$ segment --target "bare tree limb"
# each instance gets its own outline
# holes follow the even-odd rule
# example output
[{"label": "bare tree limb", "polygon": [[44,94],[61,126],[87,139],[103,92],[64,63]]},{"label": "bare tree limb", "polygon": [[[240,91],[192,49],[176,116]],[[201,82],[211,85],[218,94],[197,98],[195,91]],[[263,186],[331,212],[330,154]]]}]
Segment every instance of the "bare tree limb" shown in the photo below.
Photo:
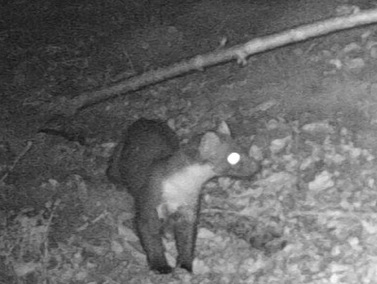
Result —
[{"label": "bare tree limb", "polygon": [[373,9],[346,16],[333,18],[311,24],[305,25],[292,29],[278,33],[254,39],[244,44],[237,45],[228,49],[223,49],[194,57],[192,59],[174,64],[168,67],[150,71],[123,81],[118,82],[113,85],[96,90],[86,92],[70,100],[65,98],[61,98],[49,105],[48,109],[53,113],[59,113],[67,116],[75,114],[79,110],[94,104],[123,95],[131,91],[135,91],[147,86],[155,84],[190,72],[201,71],[206,67],[212,66],[235,59],[238,63],[246,64],[248,56],[269,50],[292,43],[304,41],[310,38],[321,36],[338,31],[369,24],[377,22],[377,9]]}]

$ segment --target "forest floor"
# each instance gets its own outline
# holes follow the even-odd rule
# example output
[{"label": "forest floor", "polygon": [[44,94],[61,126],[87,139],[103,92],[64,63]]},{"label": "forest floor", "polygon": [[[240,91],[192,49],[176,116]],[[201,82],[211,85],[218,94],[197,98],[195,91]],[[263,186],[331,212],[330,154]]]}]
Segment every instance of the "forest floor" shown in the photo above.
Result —
[{"label": "forest floor", "polygon": [[[19,1],[5,4],[1,11],[0,50],[5,53],[0,62],[0,283],[285,283],[289,284],[318,283],[377,283],[377,79],[377,26],[369,26],[336,33],[252,56],[244,68],[232,62],[164,82],[85,109],[73,117],[53,122],[60,136],[37,132],[46,125],[48,114],[39,111],[40,107],[60,97],[70,99],[85,91],[98,88],[152,69],[165,66],[219,48],[223,38],[228,39],[224,48],[261,36],[337,15],[341,11],[374,8],[373,1],[329,1],[325,0],[267,1],[156,1],[166,5],[145,8],[147,2],[89,1]],[[262,171],[250,182],[221,178],[206,183],[193,274],[178,269],[171,275],[156,275],[148,269],[144,253],[132,228],[132,201],[127,193],[118,191],[106,178],[107,162],[125,127],[140,117],[167,119],[182,140],[215,127],[222,120],[227,121],[235,138],[262,164]],[[166,239],[168,260],[174,265],[175,253],[172,240]]]}]

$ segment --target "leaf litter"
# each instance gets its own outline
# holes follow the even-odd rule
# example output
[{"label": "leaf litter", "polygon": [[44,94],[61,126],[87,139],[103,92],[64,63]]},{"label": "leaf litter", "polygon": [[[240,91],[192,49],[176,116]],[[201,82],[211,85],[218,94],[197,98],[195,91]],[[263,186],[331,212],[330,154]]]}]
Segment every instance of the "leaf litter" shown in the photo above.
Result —
[{"label": "leaf litter", "polygon": [[[171,276],[156,276],[148,271],[145,256],[132,229],[132,209],[129,214],[124,212],[125,196],[102,184],[92,185],[76,174],[63,184],[51,179],[46,186],[53,189],[75,187],[77,202],[85,203],[85,216],[80,216],[82,225],[69,234],[68,242],[57,242],[52,246],[48,236],[53,229],[51,225],[57,217],[56,211],[63,206],[64,201],[45,205],[45,209],[38,212],[24,210],[18,213],[7,214],[2,211],[1,257],[5,258],[8,266],[20,279],[35,274],[38,279],[50,279],[52,283],[85,282],[95,283],[106,274],[107,283],[118,283],[123,280],[129,283],[352,283],[373,283],[377,276],[376,266],[377,256],[376,238],[377,226],[377,215],[375,211],[377,201],[375,156],[369,151],[355,146],[351,132],[346,128],[333,125],[327,120],[308,123],[300,126],[298,121],[288,122],[281,118],[267,121],[254,137],[250,152],[255,154],[262,163],[262,171],[251,181],[235,180],[225,177],[209,182],[204,188],[204,198],[194,264],[194,276],[178,270]],[[96,165],[96,156],[108,156],[113,143],[104,143],[103,148],[94,148],[92,153],[76,152],[83,164]],[[173,266],[176,255],[173,239],[168,236],[165,242],[168,259]],[[91,172],[102,172],[98,169]],[[93,240],[86,239],[91,235]]]},{"label": "leaf litter", "polygon": [[[356,146],[351,130],[329,120],[302,122],[298,120],[289,121],[279,117],[263,120],[254,137],[241,137],[249,147],[249,153],[262,163],[262,170],[252,181],[242,181],[222,177],[205,185],[193,276],[179,270],[172,275],[162,276],[149,272],[144,254],[132,227],[132,202],[126,193],[119,193],[104,179],[105,163],[116,143],[107,142],[89,149],[76,145],[55,146],[50,151],[55,163],[70,169],[75,173],[59,181],[51,179],[40,186],[51,192],[67,193],[45,204],[42,209],[28,208],[18,211],[0,210],[0,256],[5,263],[0,276],[12,275],[21,283],[255,283],[319,284],[326,283],[376,283],[377,275],[377,215],[375,211],[377,200],[375,155],[370,151]],[[209,109],[208,105],[172,96],[164,101],[157,93],[148,100],[141,99],[128,110],[127,120],[142,116],[163,118],[174,117],[169,122],[184,141],[196,131],[210,128],[215,120],[232,118],[235,114],[230,112],[226,104]],[[366,33],[360,43],[352,43],[341,49],[324,50],[317,56],[310,57],[313,62],[325,59],[330,67],[326,74],[334,74],[339,71],[358,72],[366,65],[361,56],[376,58],[376,44]],[[247,110],[247,116],[254,116],[278,105],[277,101],[272,100]],[[165,241],[169,263],[174,264],[176,253],[172,239],[168,235]],[[17,191],[16,187],[2,183],[2,192]],[[374,121],[373,109],[365,105],[365,113]],[[11,166],[9,161],[2,169]]]}]

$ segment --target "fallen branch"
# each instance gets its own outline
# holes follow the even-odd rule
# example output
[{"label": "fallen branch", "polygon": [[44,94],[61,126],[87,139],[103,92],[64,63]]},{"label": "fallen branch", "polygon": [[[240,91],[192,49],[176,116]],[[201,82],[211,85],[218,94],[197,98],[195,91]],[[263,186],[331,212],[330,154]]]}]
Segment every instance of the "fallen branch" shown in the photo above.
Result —
[{"label": "fallen branch", "polygon": [[150,71],[134,77],[125,81],[118,82],[113,85],[93,91],[86,92],[72,99],[61,98],[49,105],[49,111],[53,114],[63,114],[67,116],[73,115],[79,110],[100,102],[123,95],[131,91],[135,91],[148,86],[194,71],[201,71],[206,67],[215,65],[236,59],[238,63],[245,64],[248,56],[266,51],[292,43],[304,41],[310,38],[321,36],[338,31],[369,24],[377,22],[377,9],[373,9],[347,16],[334,18],[298,27],[294,29],[263,37],[254,39],[244,44],[237,45],[228,49],[222,49],[202,55],[199,55],[187,61],[180,62],[165,68]]}]

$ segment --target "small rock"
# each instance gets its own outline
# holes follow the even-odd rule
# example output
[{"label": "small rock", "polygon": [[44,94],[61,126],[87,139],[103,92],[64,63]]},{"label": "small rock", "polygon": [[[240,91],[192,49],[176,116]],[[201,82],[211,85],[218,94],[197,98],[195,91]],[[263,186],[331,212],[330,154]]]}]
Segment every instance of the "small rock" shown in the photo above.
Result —
[{"label": "small rock", "polygon": [[334,133],[334,128],[326,121],[322,121],[324,122],[318,122],[306,124],[302,126],[302,130],[309,133],[314,134],[319,132],[321,133],[325,133],[330,134]]},{"label": "small rock", "polygon": [[330,61],[329,59],[329,64],[332,65],[334,65],[336,69],[341,69],[343,64],[342,64],[341,60],[337,59],[331,59]]},{"label": "small rock", "polygon": [[342,51],[344,53],[349,53],[353,51],[357,51],[361,50],[361,47],[357,44],[353,42],[354,43],[351,43],[345,46]]},{"label": "small rock", "polygon": [[347,69],[351,71],[360,71],[365,65],[365,63],[363,59],[361,58],[352,58],[354,59],[350,59],[345,62],[346,68]]},{"label": "small rock", "polygon": [[372,31],[371,30],[367,30],[369,31],[364,32],[361,36],[362,41],[364,42],[372,35]]},{"label": "small rock", "polygon": [[325,171],[322,172],[316,176],[315,180],[309,183],[308,186],[310,190],[321,191],[327,189],[331,187],[335,184],[333,180],[332,181],[332,176],[329,172]]},{"label": "small rock", "polygon": [[139,239],[132,229],[131,229],[127,227],[122,224],[119,224],[118,227],[118,231],[119,235],[123,237],[126,240],[130,242],[137,242]]},{"label": "small rock", "polygon": [[196,275],[197,274],[205,274],[210,272],[210,268],[203,262],[205,261],[199,260],[195,258],[193,262],[193,269]]},{"label": "small rock", "polygon": [[263,154],[262,149],[255,145],[252,145],[249,150],[249,157],[251,157],[258,161],[262,161],[263,159]]},{"label": "small rock", "polygon": [[207,239],[213,239],[215,236],[215,234],[209,230],[204,228],[200,228],[198,234],[198,238]]},{"label": "small rock", "polygon": [[370,48],[370,56],[375,59],[377,58],[377,46],[374,46]]},{"label": "small rock", "polygon": [[354,5],[350,5],[344,4],[346,5],[340,5],[337,7],[336,8],[335,13],[336,11],[336,16],[345,16],[358,13],[360,12],[360,8],[358,6]]},{"label": "small rock", "polygon": [[281,151],[291,142],[292,138],[290,135],[286,137],[281,139],[276,139],[271,142],[270,149],[271,153],[277,154],[278,153]]},{"label": "small rock", "polygon": [[279,121],[275,120],[276,119],[272,119],[269,121],[268,122],[266,126],[267,130],[273,130],[279,128]]},{"label": "small rock", "polygon": [[323,50],[322,53],[323,57],[331,58],[332,56],[332,52],[328,50]]},{"label": "small rock", "polygon": [[275,100],[271,99],[272,100],[269,100],[260,104],[255,107],[255,111],[262,111],[264,112],[278,104],[279,103]]},{"label": "small rock", "polygon": [[369,222],[365,220],[361,220],[362,226],[363,224],[363,229],[369,234],[373,234],[373,235],[377,234],[377,225],[373,222],[371,221]]},{"label": "small rock", "polygon": [[117,255],[119,255],[124,252],[123,246],[117,241],[113,240],[111,243],[111,251],[115,253]]},{"label": "small rock", "polygon": [[293,50],[293,53],[297,56],[302,56],[304,53],[302,49],[301,48],[297,48]]}]

